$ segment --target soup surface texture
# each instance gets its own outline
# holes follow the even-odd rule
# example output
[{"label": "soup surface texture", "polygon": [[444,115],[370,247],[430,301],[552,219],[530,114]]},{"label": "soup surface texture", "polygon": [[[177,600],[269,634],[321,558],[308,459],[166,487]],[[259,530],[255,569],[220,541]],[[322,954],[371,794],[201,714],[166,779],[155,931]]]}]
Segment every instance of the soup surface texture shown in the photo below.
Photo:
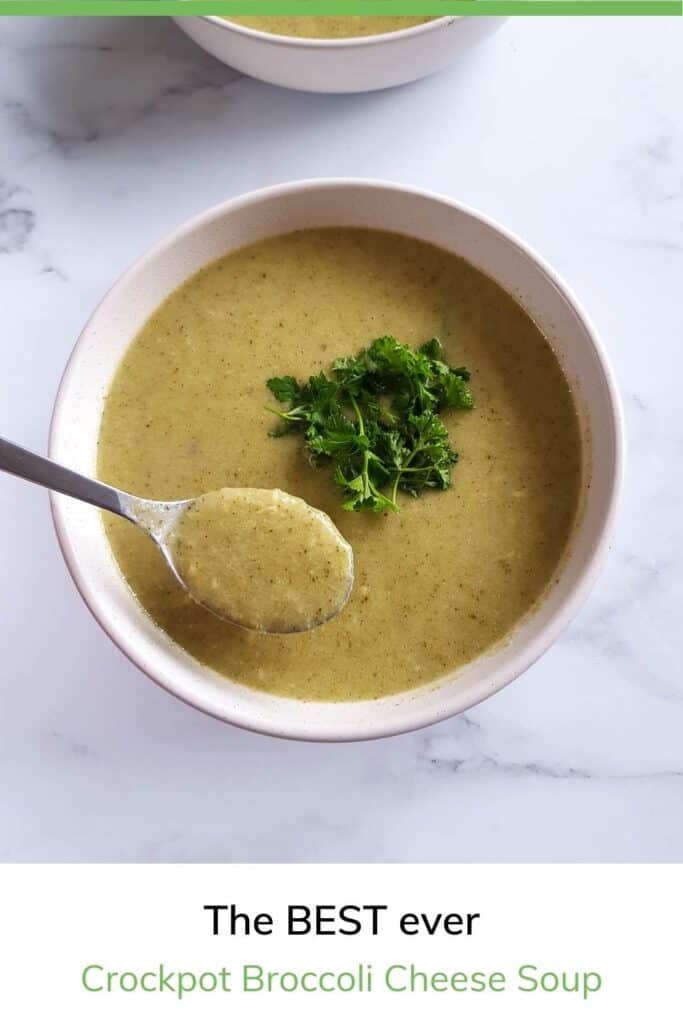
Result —
[{"label": "soup surface texture", "polygon": [[[171,575],[155,546],[132,525],[119,519],[107,521],[108,536],[124,576],[148,613],[175,641],[203,663],[250,686],[297,698],[339,701],[376,698],[435,680],[503,641],[556,577],[574,522],[581,489],[581,444],[577,415],[568,384],[548,342],[523,309],[493,281],[451,253],[407,237],[365,229],[337,228],[303,231],[264,240],[205,267],[165,300],[129,347],[114,378],[105,405],[99,443],[99,477],[135,494],[173,501],[228,486],[279,488],[328,513],[354,549],[355,585],[347,606],[332,621],[309,632],[288,636],[264,636],[231,626],[195,604]],[[450,490],[402,497],[400,513],[345,512],[328,468],[313,469],[306,460],[300,436],[268,437],[277,419],[264,408],[273,402],[264,382],[281,373],[305,379],[385,333],[414,346],[433,336],[441,338],[449,364],[469,367],[476,409],[442,414],[459,456]]]},{"label": "soup surface texture", "polygon": [[224,19],[232,22],[270,34],[303,38],[334,39],[376,35],[400,30],[433,20],[429,17],[340,16],[336,17],[326,16],[310,17],[233,17]]},{"label": "soup surface texture", "polygon": [[172,530],[167,542],[175,566],[195,599],[221,617],[245,627],[271,633],[287,633],[305,630],[330,618],[346,603],[353,579],[353,558],[351,549],[327,515],[298,498],[280,491],[255,488],[225,488],[199,496],[182,514]]}]

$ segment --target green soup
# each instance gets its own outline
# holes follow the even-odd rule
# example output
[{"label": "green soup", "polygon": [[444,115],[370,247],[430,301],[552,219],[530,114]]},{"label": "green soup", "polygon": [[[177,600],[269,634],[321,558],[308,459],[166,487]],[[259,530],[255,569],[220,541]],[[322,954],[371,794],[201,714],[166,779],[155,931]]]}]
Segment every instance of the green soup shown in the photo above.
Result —
[{"label": "green soup", "polygon": [[230,17],[225,20],[274,35],[305,38],[331,39],[369,36],[393,32],[427,22],[434,19],[427,17],[342,16],[338,17],[325,16],[309,17]]},{"label": "green soup", "polygon": [[223,619],[265,633],[301,632],[327,620],[345,604],[353,577],[352,551],[325,513],[311,507],[301,499],[277,490],[250,488],[225,488],[198,496],[179,517],[165,542],[176,568],[194,599]]},{"label": "green soup", "polygon": [[[133,493],[165,500],[187,498],[227,486],[279,488],[328,513],[354,550],[356,581],[349,603],[337,617],[312,631],[290,636],[261,636],[229,625],[196,605],[177,584],[153,544],[126,521],[107,521],[108,535],[120,568],[144,609],[169,636],[201,662],[252,687],[305,700],[343,701],[374,698],[412,688],[448,674],[504,640],[555,580],[573,528],[583,484],[579,421],[570,389],[549,342],[522,308],[493,281],[454,255],[411,238],[367,229],[306,230],[261,241],[207,266],[166,299],[131,344],[115,376],[105,406],[99,443],[99,476]],[[387,333],[413,346],[438,335],[450,363],[471,369],[476,410],[443,414],[460,457],[450,490],[403,498],[399,515],[341,511],[339,492],[326,471],[309,466],[299,437],[269,438],[276,419],[263,408],[272,402],[264,381],[283,372],[304,379]]]}]

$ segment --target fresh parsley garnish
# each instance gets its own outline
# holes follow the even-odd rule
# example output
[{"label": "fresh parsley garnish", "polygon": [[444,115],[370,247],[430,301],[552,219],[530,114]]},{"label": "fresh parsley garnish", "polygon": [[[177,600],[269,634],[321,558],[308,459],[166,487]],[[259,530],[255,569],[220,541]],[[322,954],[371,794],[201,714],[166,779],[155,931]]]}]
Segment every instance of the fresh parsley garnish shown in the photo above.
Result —
[{"label": "fresh parsley garnish", "polygon": [[349,510],[398,511],[397,497],[399,490],[416,496],[428,488],[447,489],[451,482],[451,468],[459,457],[450,444],[448,432],[438,413],[448,409],[472,409],[474,404],[469,384],[470,375],[465,367],[452,368],[444,361],[441,343],[434,338],[415,350],[391,337],[381,337],[355,356],[334,361],[329,376],[323,372],[300,384],[292,375],[269,379],[266,384],[276,399],[288,407],[286,411],[270,409],[282,419],[282,426],[270,436],[281,436],[292,431],[302,432],[312,465],[332,464],[335,480],[346,497],[342,507]]}]

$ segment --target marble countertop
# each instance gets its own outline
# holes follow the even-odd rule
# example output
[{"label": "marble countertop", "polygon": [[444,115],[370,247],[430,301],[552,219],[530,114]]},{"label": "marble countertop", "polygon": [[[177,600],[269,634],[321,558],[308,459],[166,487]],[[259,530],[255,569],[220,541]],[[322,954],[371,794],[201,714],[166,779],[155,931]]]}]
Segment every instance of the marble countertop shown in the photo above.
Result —
[{"label": "marble countertop", "polygon": [[44,451],[51,407],[64,363],[84,321],[114,277],[176,223],[227,197],[281,180],[328,175],[371,176],[431,188],[469,203],[503,222],[543,253],[575,289],[604,336],[622,388],[629,436],[626,488],[612,556],[588,604],[553,649],[520,680],[470,713],[418,733],[373,743],[332,746],[289,743],[241,732],[203,716],[151,685],[111,644],[84,607],[64,567],[52,530],[46,493],[4,475],[0,480],[0,859],[24,861],[578,861],[683,860],[683,674],[677,645],[683,609],[683,411],[683,120],[683,19],[513,19],[456,67],[417,84],[369,96],[333,97],[288,93],[243,77],[203,54],[168,19],[4,19],[0,19],[0,434]]}]

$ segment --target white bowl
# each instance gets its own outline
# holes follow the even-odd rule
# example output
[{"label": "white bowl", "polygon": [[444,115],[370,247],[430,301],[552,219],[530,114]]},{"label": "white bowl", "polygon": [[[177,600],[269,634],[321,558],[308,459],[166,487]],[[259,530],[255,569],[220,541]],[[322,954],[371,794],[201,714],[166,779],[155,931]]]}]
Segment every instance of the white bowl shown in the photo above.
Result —
[{"label": "white bowl", "polygon": [[57,494],[52,501],[56,530],[68,566],[83,597],[102,627],[135,664],[170,692],[199,709],[227,722],[270,734],[308,740],[347,740],[385,736],[425,726],[467,709],[501,689],[531,665],[556,638],[585,600],[606,552],[622,473],[622,419],[614,380],[597,334],[571,293],[546,263],[501,227],[476,212],[438,195],[375,181],[332,179],[278,185],[225,202],[188,222],[133,265],[104,297],[80,336],[65,371],[55,405],[49,451],[53,458],[88,475],[95,473],[98,435],[104,399],[123,353],[140,328],[168,294],[201,267],[235,249],[264,238],[297,229],[327,226],[351,226],[390,230],[415,237],[458,254],[496,280],[522,304],[548,336],[575,390],[581,413],[585,459],[590,480],[584,507],[557,585],[553,587],[538,609],[521,624],[507,643],[435,684],[378,700],[340,704],[296,701],[249,689],[199,664],[154,624],[134,598],[115,563],[98,510]]},{"label": "white bowl", "polygon": [[217,16],[191,16],[173,18],[181,29],[205,50],[225,63],[246,74],[269,83],[297,90],[326,93],[348,93],[370,91],[407,83],[443,69],[476,43],[496,29],[506,19],[498,17],[443,17],[395,32],[369,36],[338,39],[308,39],[273,35],[227,21]]}]

